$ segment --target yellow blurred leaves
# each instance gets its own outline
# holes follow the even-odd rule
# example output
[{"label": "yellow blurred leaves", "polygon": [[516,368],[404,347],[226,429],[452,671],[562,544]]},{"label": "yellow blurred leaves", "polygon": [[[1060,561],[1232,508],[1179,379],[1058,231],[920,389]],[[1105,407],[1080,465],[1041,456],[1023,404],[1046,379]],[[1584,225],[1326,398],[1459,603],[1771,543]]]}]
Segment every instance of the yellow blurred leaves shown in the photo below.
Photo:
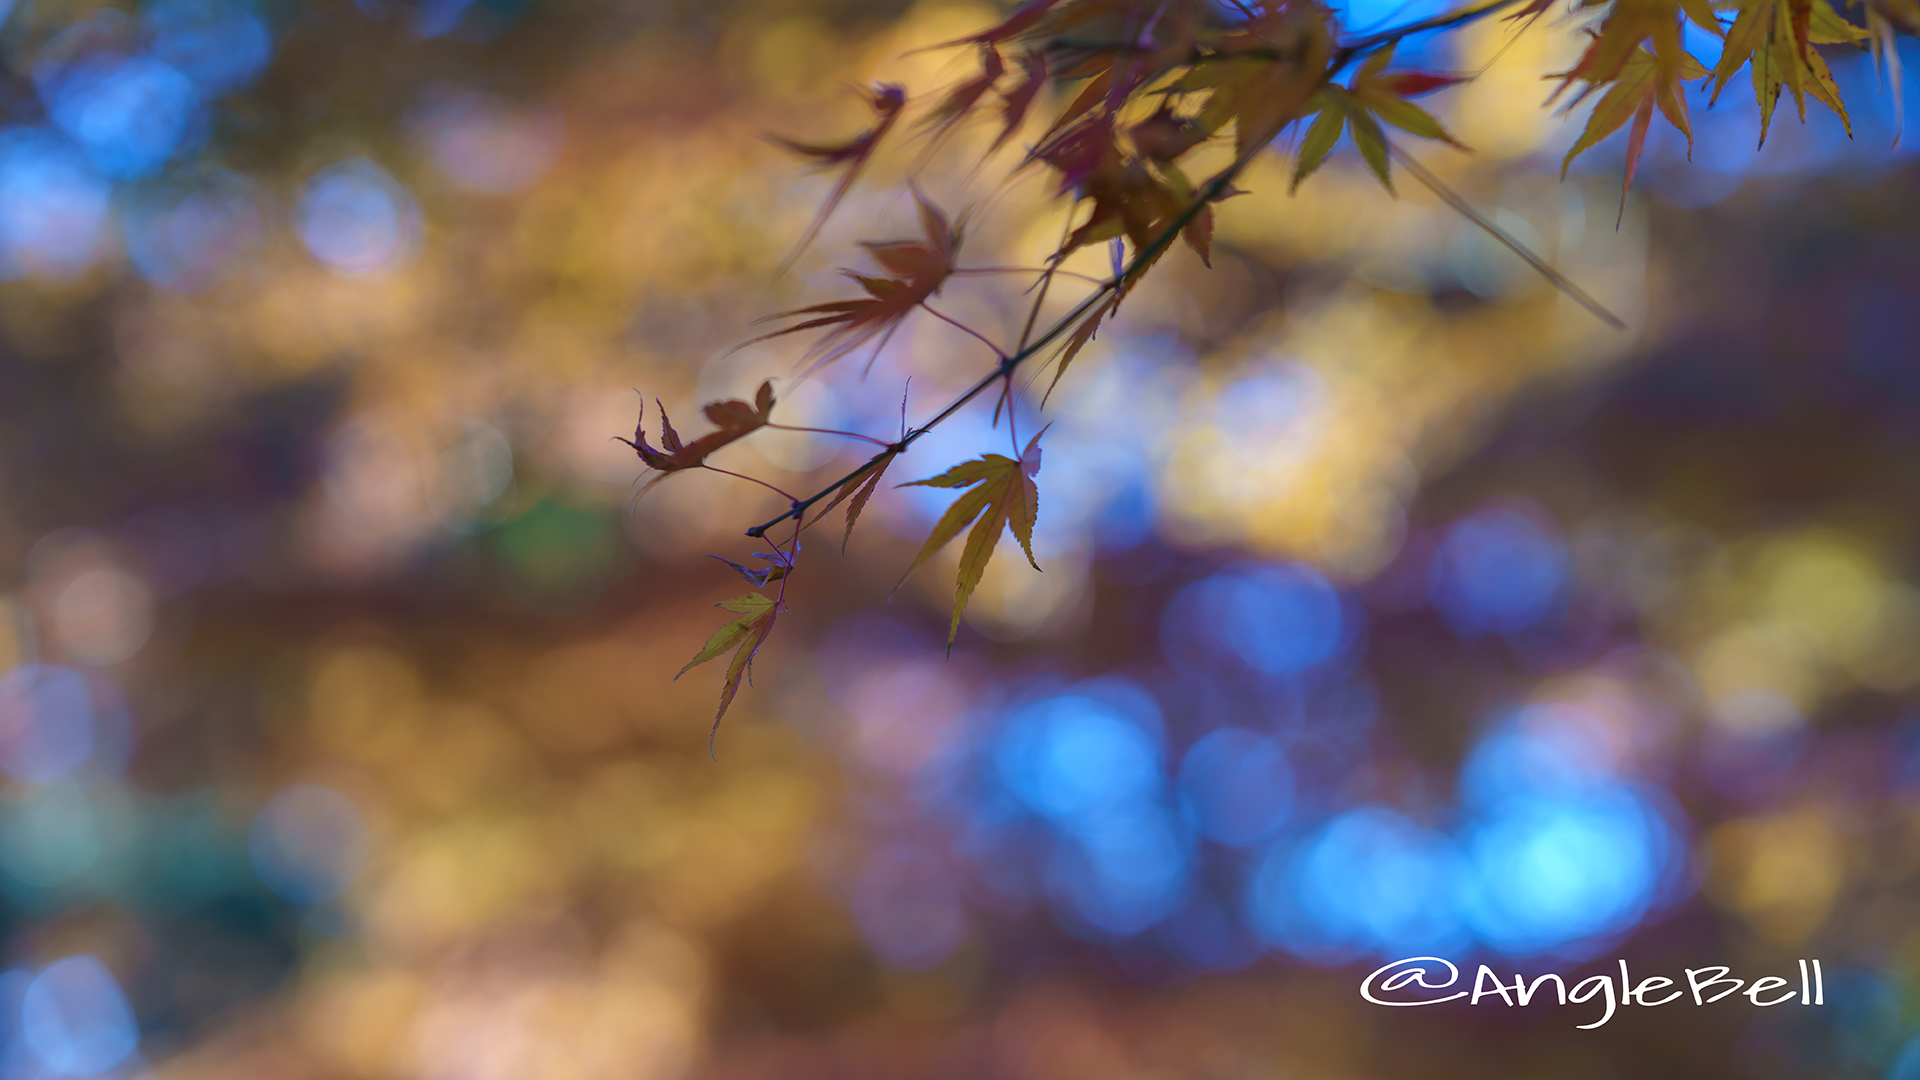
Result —
[{"label": "yellow blurred leaves", "polygon": [[30,616],[24,604],[12,597],[0,595],[0,675],[32,659],[35,650],[32,638]]},{"label": "yellow blurred leaves", "polygon": [[[484,936],[530,912],[550,911],[592,888],[680,927],[707,929],[761,903],[771,885],[789,873],[824,803],[816,762],[778,731],[743,729],[722,764],[688,773],[655,753],[607,759],[607,752],[664,731],[699,730],[686,722],[708,706],[706,690],[665,696],[636,689],[671,672],[635,670],[632,660],[653,652],[612,637],[565,644],[523,665],[488,649],[428,681],[413,658],[373,643],[337,645],[316,655],[306,682],[306,724],[290,733],[330,760],[371,779],[385,802],[366,874],[344,900],[380,956],[412,964]],[[315,992],[303,1021],[335,1061],[354,1075],[394,1075],[392,1055],[430,1038],[429,1006],[414,1020],[403,1019],[423,993],[418,969],[360,970],[349,965],[326,990]],[[476,679],[505,693],[523,735],[486,707],[444,695]],[[667,1011],[689,1007],[686,999],[639,987]],[[694,1029],[688,1015],[670,1041],[676,1045]],[[553,770],[582,769],[564,784]]]},{"label": "yellow blurred leaves", "polygon": [[491,709],[476,705],[456,703],[435,704],[423,743],[432,749],[392,773],[397,787],[421,807],[436,811],[453,811],[484,798],[506,798],[528,789],[538,775],[532,766],[530,741],[499,718]]},{"label": "yellow blurred leaves", "polygon": [[841,85],[832,77],[841,69],[840,38],[823,20],[806,15],[765,21],[740,19],[731,24],[744,39],[738,75],[750,81],[756,90],[770,99],[816,100],[828,94],[841,92]]},{"label": "yellow blurred leaves", "polygon": [[413,829],[370,873],[370,898],[363,913],[373,937],[411,955],[433,950],[473,933],[541,896],[561,894],[574,884],[579,844],[557,823],[524,814],[480,813],[469,810],[465,815]]},{"label": "yellow blurred leaves", "polygon": [[411,747],[424,713],[423,691],[417,672],[408,661],[392,651],[370,646],[347,646],[330,652],[319,661],[310,680],[307,705],[309,729],[316,744],[344,761],[366,765],[389,760]]},{"label": "yellow blurred leaves", "polygon": [[1765,615],[1799,627],[1826,660],[1842,668],[1857,681],[1875,689],[1897,692],[1920,681],[1920,605],[1912,587],[1896,580],[1864,544],[1839,533],[1816,531],[1776,540],[1761,551],[1756,568],[1762,586],[1758,604]]},{"label": "yellow blurred leaves", "polygon": [[547,917],[496,929],[478,944],[424,971],[390,967],[325,969],[310,976],[299,989],[294,1020],[309,1060],[329,1067],[327,1075],[378,1078],[465,1075],[477,1068],[502,1075],[564,1077],[574,1080],[646,1080],[683,1076],[700,1049],[697,1013],[706,994],[707,966],[694,944],[651,920],[637,919],[619,928],[590,957],[581,950],[579,925]]},{"label": "yellow blurred leaves", "polygon": [[[584,842],[589,859],[611,877],[624,883],[623,892],[678,927],[705,928],[727,921],[761,898],[765,887],[791,869],[804,838],[822,810],[822,793],[801,762],[747,766],[718,779],[706,774],[688,774],[657,761],[630,759],[600,767],[580,786],[567,809],[569,827]],[[755,732],[741,731],[732,741],[722,762],[731,766],[738,757],[772,757],[780,752]]]},{"label": "yellow blurred leaves", "polygon": [[571,754],[592,754],[659,730],[670,718],[711,697],[707,687],[666,687],[673,670],[666,662],[641,662],[657,644],[642,645],[620,637],[565,643],[533,659],[512,694],[517,714],[528,733],[549,751]]},{"label": "yellow blurred leaves", "polygon": [[378,969],[355,975],[320,975],[301,988],[298,1020],[305,1045],[317,1056],[345,1070],[354,1077],[385,1077],[399,1074],[407,1067],[413,1047],[405,1037],[411,1019],[429,992],[422,976],[406,970]]},{"label": "yellow blurred leaves", "polygon": [[1702,637],[1692,664],[1716,719],[1735,728],[1764,729],[1790,724],[1814,714],[1826,698],[1856,685],[1885,692],[1899,692],[1920,682],[1920,595],[1889,572],[1869,541],[1834,529],[1811,528],[1759,537],[1749,544],[1741,566],[1713,599],[1720,618]]},{"label": "yellow blurred leaves", "polygon": [[1496,19],[1465,26],[1452,36],[1462,69],[1480,72],[1476,78],[1451,91],[1442,113],[1460,139],[1475,148],[1476,156],[1488,160],[1522,157],[1540,148],[1550,136],[1563,129],[1565,123],[1541,106],[1541,72],[1567,69],[1580,54],[1580,40],[1575,35],[1558,33],[1514,33],[1511,25]]},{"label": "yellow blurred leaves", "polygon": [[1743,916],[1758,935],[1780,945],[1793,945],[1803,941],[1825,921],[1839,892],[1847,866],[1845,839],[1830,816],[1816,807],[1805,807],[1785,813],[1730,822],[1715,829],[1709,841],[1712,863],[1705,889],[1713,901]]},{"label": "yellow blurred leaves", "polygon": [[[1621,344],[1596,337],[1606,331],[1582,311],[1564,321],[1550,293],[1537,300],[1488,305],[1464,315],[1438,312],[1423,298],[1375,287],[1341,267],[1330,272],[1335,284],[1314,302],[1305,301],[1248,327],[1208,376],[1188,388],[1167,438],[1169,452],[1159,490],[1168,527],[1187,544],[1244,544],[1266,553],[1294,555],[1361,576],[1378,569],[1398,548],[1405,509],[1424,470],[1449,463],[1475,446],[1498,404],[1543,374],[1618,354]],[[1415,192],[1391,203],[1378,188],[1327,184],[1302,187],[1293,221],[1249,221],[1247,214],[1222,214],[1236,240],[1284,246],[1305,255],[1330,251],[1352,258],[1378,245],[1384,259],[1408,262],[1422,249],[1442,256],[1448,248],[1411,221]],[[1338,241],[1318,234],[1354,223],[1355,240],[1341,253]],[[1256,412],[1247,405],[1255,391],[1272,407]],[[1609,263],[1630,269],[1630,253]],[[1273,356],[1276,339],[1286,340],[1285,353]]]},{"label": "yellow blurred leaves", "polygon": [[1696,653],[1693,667],[1715,721],[1732,729],[1752,734],[1765,734],[1795,726],[1814,708],[1820,698],[1819,676],[1805,638],[1790,627],[1766,623],[1739,623],[1717,632]]}]

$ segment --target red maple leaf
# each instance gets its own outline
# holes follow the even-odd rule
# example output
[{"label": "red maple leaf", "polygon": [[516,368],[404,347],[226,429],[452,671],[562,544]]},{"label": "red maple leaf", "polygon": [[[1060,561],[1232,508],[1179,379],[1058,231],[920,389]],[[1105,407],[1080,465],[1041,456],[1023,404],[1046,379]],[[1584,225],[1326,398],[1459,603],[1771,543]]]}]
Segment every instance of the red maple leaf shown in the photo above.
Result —
[{"label": "red maple leaf", "polygon": [[880,337],[880,345],[914,309],[939,292],[952,273],[963,231],[916,189],[914,193],[925,238],[861,242],[874,260],[890,276],[876,277],[845,269],[841,272],[864,287],[867,297],[819,304],[769,316],[767,321],[802,316],[818,316],[745,342],[738,348],[801,331],[824,328],[828,331],[808,352],[806,374],[811,374]]}]

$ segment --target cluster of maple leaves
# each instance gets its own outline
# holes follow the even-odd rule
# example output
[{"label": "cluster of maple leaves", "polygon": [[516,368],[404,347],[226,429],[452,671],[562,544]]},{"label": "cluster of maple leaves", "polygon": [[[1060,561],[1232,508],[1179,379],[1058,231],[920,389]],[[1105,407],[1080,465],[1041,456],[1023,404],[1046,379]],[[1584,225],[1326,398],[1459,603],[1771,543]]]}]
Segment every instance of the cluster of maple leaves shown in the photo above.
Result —
[{"label": "cluster of maple leaves", "polygon": [[[978,57],[977,73],[919,103],[900,86],[880,85],[867,92],[874,119],[869,129],[841,142],[774,141],[839,179],[787,262],[813,241],[882,145],[904,128],[925,141],[923,164],[961,124],[988,118],[998,129],[989,156],[1030,133],[1017,168],[1044,167],[1056,179],[1056,193],[1084,208],[1045,267],[965,268],[958,263],[965,228],[915,189],[922,236],[863,244],[876,272],[842,271],[864,294],[770,316],[787,325],[746,343],[811,331],[801,377],[869,348],[875,356],[904,321],[919,314],[949,322],[995,354],[978,384],[930,420],[889,440],[853,432],[830,432],[876,445],[869,461],[806,499],[778,490],[790,509],[747,534],[768,544],[758,569],[723,559],[758,590],[718,605],[737,617],[717,631],[686,668],[732,653],[714,723],[716,730],[783,610],[804,529],[845,503],[845,541],[893,461],[919,436],[989,389],[1011,406],[1014,369],[1035,358],[1056,366],[1049,391],[1139,280],[1177,240],[1209,259],[1216,203],[1242,193],[1233,182],[1255,156],[1296,126],[1294,189],[1316,171],[1344,136],[1391,194],[1394,158],[1482,228],[1498,231],[1396,145],[1390,130],[1467,149],[1413,99],[1467,80],[1469,75],[1393,68],[1395,45],[1412,34],[1444,31],[1499,13],[1524,33],[1562,4],[1590,38],[1572,69],[1543,74],[1567,109],[1600,95],[1563,165],[1631,122],[1625,159],[1622,211],[1656,109],[1692,143],[1684,83],[1710,81],[1714,100],[1746,66],[1761,110],[1762,143],[1782,93],[1790,91],[1803,121],[1809,96],[1850,121],[1818,45],[1869,45],[1888,68],[1899,96],[1896,33],[1920,29],[1920,0],[1865,0],[1863,24],[1851,23],[1825,0],[1483,0],[1381,33],[1348,38],[1333,11],[1314,0],[1027,0],[994,26],[933,48],[971,49]],[[1013,457],[989,453],[912,484],[962,490],[909,567],[909,574],[970,526],[960,562],[948,644],[1005,528],[1011,527],[1030,563],[1038,503],[1038,433]],[[932,303],[955,275],[1007,272],[1039,275],[1033,308],[1018,344],[1007,349],[939,312]],[[769,381],[751,403],[734,399],[705,406],[715,431],[684,443],[660,408],[660,448],[647,441],[644,412],[630,444],[658,481],[671,473],[709,466],[709,455],[773,423],[774,394]],[[1035,334],[1035,320],[1066,255],[1101,242],[1114,251],[1114,272],[1050,329]],[[1684,21],[1725,41],[1711,71],[1681,48]],[[1190,174],[1193,151],[1215,143],[1232,146],[1231,162],[1202,179]],[[1606,314],[1510,236],[1497,237],[1597,313]],[[1064,102],[1043,127],[1029,122],[1036,105],[1051,97]],[[777,544],[766,533],[790,520],[789,538]],[[915,107],[922,110],[916,127],[901,122]]]}]

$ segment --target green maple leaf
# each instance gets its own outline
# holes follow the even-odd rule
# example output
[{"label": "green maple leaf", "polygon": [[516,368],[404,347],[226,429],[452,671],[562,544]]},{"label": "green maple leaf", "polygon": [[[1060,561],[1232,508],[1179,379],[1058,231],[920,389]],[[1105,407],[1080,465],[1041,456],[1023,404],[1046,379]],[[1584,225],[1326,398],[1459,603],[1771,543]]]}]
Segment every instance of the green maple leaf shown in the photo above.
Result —
[{"label": "green maple leaf", "polygon": [[1381,121],[1414,135],[1440,141],[1466,149],[1431,115],[1407,98],[1465,81],[1463,77],[1422,71],[1386,71],[1394,49],[1389,47],[1371,55],[1346,88],[1331,84],[1318,92],[1311,106],[1319,112],[1300,143],[1292,185],[1293,191],[1322,164],[1345,130],[1371,169],[1391,194],[1393,190],[1389,162],[1389,148]]}]

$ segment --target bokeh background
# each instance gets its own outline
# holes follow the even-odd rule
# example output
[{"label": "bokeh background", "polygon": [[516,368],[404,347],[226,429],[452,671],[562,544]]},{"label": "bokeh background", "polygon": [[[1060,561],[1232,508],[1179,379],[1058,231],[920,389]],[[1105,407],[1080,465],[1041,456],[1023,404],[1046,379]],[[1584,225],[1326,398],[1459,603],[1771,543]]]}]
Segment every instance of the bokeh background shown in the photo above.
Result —
[{"label": "bokeh background", "polygon": [[[1581,121],[1539,108],[1578,43],[1567,25],[1518,38],[1497,22],[1402,47],[1403,61],[1486,73],[1432,104],[1475,153],[1422,149],[1432,167],[1632,324],[1611,332],[1405,178],[1391,200],[1345,148],[1292,199],[1276,156],[1222,209],[1212,268],[1172,254],[1039,408],[1050,373],[1027,387],[1020,432],[1047,422],[1035,575],[1003,547],[945,656],[954,551],[889,595],[946,496],[883,489],[843,556],[834,522],[809,535],[786,614],[707,756],[718,666],[672,680],[742,586],[710,553],[740,560],[779,500],[724,475],[678,475],[635,504],[635,386],[698,431],[697,405],[775,380],[784,422],[887,434],[934,411],[991,362],[978,343],[923,317],[880,353],[796,383],[791,338],[726,354],[767,313],[835,297],[856,241],[911,233],[910,173],[947,208],[974,207],[963,263],[1031,266],[1057,243],[1067,208],[984,127],[886,152],[791,275],[774,271],[831,186],[759,137],[844,138],[866,122],[855,86],[885,77],[926,96],[971,72],[967,57],[909,50],[986,25],[990,6],[857,0],[146,0],[17,0],[0,32],[0,859],[0,1076],[14,1078],[526,1078],[1920,1077],[1920,562],[1920,180],[1866,56],[1830,51],[1854,124],[1782,111],[1763,150],[1742,75],[1685,141],[1658,132],[1622,215],[1617,138],[1556,177]],[[1747,979],[1823,959],[1827,1005],[1630,1008],[1594,1032],[1586,1007],[1378,1009],[1358,999],[1359,976],[1388,959],[1431,952],[1501,970],[1662,974],[1718,963]],[[848,439],[762,431],[716,463],[804,489],[860,460]],[[982,403],[925,438],[894,469],[906,481],[1007,443]],[[950,286],[942,308],[997,338],[1017,336],[1024,281],[983,275]],[[1350,25],[1369,28],[1430,9],[1351,0]]]}]

